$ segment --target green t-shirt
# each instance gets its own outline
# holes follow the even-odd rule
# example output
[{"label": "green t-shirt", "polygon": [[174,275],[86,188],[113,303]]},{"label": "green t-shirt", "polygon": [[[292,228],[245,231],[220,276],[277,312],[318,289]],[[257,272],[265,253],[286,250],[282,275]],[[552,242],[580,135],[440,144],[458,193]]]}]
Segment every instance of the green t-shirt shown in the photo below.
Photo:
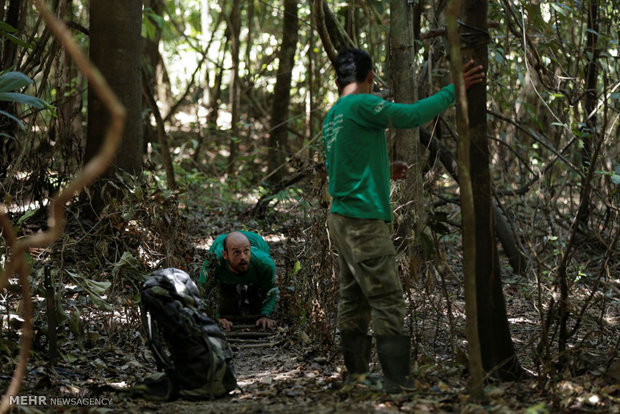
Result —
[{"label": "green t-shirt", "polygon": [[390,202],[390,171],[385,131],[387,127],[403,129],[419,126],[431,120],[450,106],[454,101],[454,85],[449,85],[430,97],[411,104],[402,104],[390,102],[370,94],[352,94],[341,97],[330,110],[323,123],[323,136],[329,182],[329,192],[332,198],[331,212],[352,218],[373,219],[392,221],[392,212]]},{"label": "green t-shirt", "polygon": [[[240,274],[236,274],[231,271],[228,266],[222,255],[224,239],[228,234],[222,234],[216,238],[210,248],[210,252],[214,254],[217,261],[214,265],[213,277],[207,285],[207,291],[220,284],[258,285],[264,293],[264,297],[260,309],[260,313],[267,316],[273,311],[279,295],[279,291],[276,285],[276,269],[275,264],[269,254],[269,246],[261,236],[253,232],[241,231],[250,241],[250,248],[251,254],[250,263],[247,271]],[[203,284],[207,283],[208,271],[210,265],[208,260],[206,260],[200,273],[199,280],[199,284]]]}]

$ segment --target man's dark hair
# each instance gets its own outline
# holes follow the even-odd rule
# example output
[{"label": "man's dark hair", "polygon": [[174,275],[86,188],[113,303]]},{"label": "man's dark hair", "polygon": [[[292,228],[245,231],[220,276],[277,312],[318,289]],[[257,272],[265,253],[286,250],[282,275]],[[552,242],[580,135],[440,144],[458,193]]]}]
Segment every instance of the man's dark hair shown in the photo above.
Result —
[{"label": "man's dark hair", "polygon": [[352,48],[341,51],[336,58],[335,66],[339,88],[343,88],[347,85],[353,82],[363,82],[371,71],[373,66],[372,60],[369,54],[361,49]]}]

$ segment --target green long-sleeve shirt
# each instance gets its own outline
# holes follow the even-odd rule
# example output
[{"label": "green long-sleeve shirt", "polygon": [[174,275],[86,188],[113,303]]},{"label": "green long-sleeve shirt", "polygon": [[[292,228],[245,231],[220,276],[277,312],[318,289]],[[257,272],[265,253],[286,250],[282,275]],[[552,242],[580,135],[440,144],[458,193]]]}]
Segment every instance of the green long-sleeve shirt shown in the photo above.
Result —
[{"label": "green long-sleeve shirt", "polygon": [[369,219],[379,219],[389,222],[393,219],[390,201],[390,172],[385,130],[388,127],[399,129],[413,128],[429,121],[449,107],[454,101],[454,86],[450,85],[429,97],[412,104],[402,104],[390,102],[371,94],[351,94],[340,98],[327,115],[323,123],[323,136],[329,180],[329,192],[333,199],[330,211],[347,217]]},{"label": "green long-sleeve shirt", "polygon": [[261,315],[268,316],[272,312],[279,297],[279,291],[276,285],[276,269],[275,264],[269,254],[269,246],[261,236],[253,232],[241,231],[250,241],[250,249],[251,253],[250,262],[247,272],[236,274],[231,271],[223,258],[222,253],[224,248],[223,243],[227,234],[223,234],[217,237],[210,248],[210,252],[214,254],[217,262],[214,265],[213,277],[207,280],[207,273],[210,266],[208,260],[205,261],[198,280],[199,284],[203,284],[207,283],[207,291],[220,284],[256,285],[259,286],[264,294],[260,309]]}]

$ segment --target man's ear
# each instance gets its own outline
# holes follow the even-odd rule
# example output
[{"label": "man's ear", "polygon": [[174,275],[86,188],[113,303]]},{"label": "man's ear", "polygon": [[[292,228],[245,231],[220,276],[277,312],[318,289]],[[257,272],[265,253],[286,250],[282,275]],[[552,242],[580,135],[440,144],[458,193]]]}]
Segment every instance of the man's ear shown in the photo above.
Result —
[{"label": "man's ear", "polygon": [[370,71],[367,76],[366,81],[372,85],[374,81],[374,77],[375,75],[374,70],[370,70]]},{"label": "man's ear", "polygon": [[228,256],[227,250],[225,249],[223,250],[222,251],[222,256],[224,260],[228,261],[229,257]]}]

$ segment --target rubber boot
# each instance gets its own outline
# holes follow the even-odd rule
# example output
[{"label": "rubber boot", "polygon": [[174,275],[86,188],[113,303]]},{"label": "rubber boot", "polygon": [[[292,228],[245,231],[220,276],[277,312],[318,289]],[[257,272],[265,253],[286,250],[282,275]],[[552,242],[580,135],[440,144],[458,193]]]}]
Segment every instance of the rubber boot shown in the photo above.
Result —
[{"label": "rubber boot", "polygon": [[347,384],[356,381],[360,376],[369,373],[369,366],[371,350],[371,345],[372,337],[367,335],[363,335],[355,333],[341,333],[341,344],[344,360],[348,373]]},{"label": "rubber boot", "polygon": [[388,393],[395,393],[407,391],[413,391],[415,388],[413,379],[410,376],[410,337],[402,335],[386,335],[384,336],[377,336],[377,349],[379,361],[384,375],[384,391]]}]

